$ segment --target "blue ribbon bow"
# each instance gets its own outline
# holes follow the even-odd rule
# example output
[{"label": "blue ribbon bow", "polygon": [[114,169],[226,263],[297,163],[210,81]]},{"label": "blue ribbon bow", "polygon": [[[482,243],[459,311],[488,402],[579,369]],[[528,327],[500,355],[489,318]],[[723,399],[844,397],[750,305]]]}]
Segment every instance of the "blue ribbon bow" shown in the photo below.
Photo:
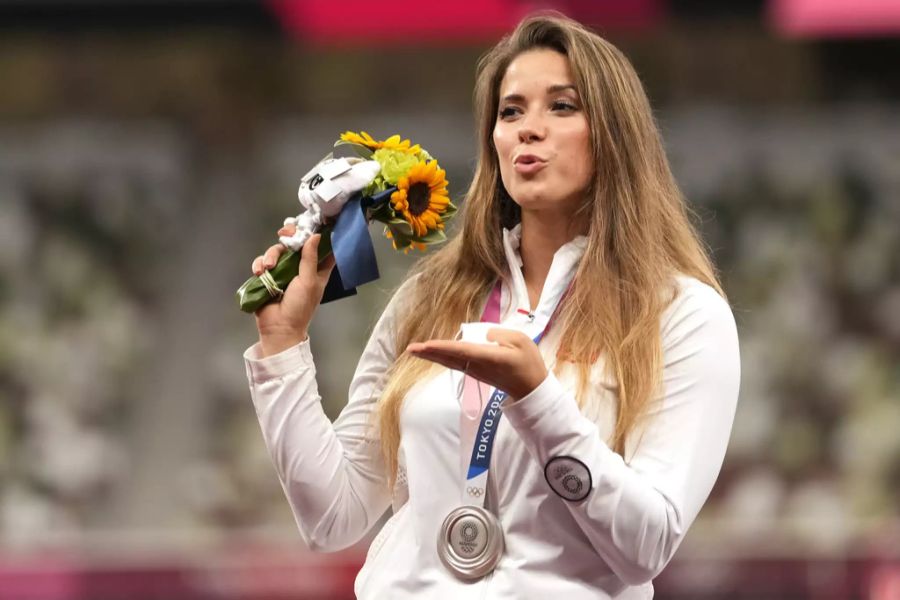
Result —
[{"label": "blue ribbon bow", "polygon": [[348,200],[338,215],[331,237],[332,249],[336,263],[325,289],[321,304],[356,294],[356,287],[380,278],[373,245],[368,229],[368,223],[365,215],[366,209],[383,201],[387,201],[396,188],[392,187],[371,197],[357,193]]}]

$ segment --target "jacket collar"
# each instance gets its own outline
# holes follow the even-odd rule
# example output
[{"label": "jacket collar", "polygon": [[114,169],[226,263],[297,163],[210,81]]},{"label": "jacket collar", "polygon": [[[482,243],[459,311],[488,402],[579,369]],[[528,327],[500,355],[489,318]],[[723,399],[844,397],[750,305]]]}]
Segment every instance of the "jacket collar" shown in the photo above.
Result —
[{"label": "jacket collar", "polygon": [[525,325],[530,321],[545,323],[550,317],[575,274],[579,262],[585,251],[588,241],[586,236],[577,236],[559,248],[554,255],[537,307],[530,307],[530,304],[522,270],[523,263],[519,251],[521,240],[521,223],[510,229],[503,228],[503,243],[509,271],[509,290],[510,302],[514,310],[533,308],[534,319],[523,313],[514,317],[517,321],[521,320]]}]

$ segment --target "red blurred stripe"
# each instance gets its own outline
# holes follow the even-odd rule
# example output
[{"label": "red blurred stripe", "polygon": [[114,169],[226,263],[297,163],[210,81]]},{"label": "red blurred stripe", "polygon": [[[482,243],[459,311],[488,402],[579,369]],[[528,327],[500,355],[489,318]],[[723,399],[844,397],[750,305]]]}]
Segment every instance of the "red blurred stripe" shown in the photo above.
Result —
[{"label": "red blurred stripe", "polygon": [[654,25],[662,14],[662,0],[633,0],[626,2],[611,0],[561,0],[554,2],[537,2],[533,0],[477,0],[450,2],[430,2],[419,0],[392,0],[388,2],[374,2],[370,0],[344,0],[337,2],[326,0],[268,0],[268,5],[279,17],[285,28],[303,40],[318,44],[339,45],[370,45],[374,43],[398,45],[454,41],[492,41],[512,29],[521,18],[535,10],[553,8],[586,23],[612,27],[641,28]]},{"label": "red blurred stripe", "polygon": [[900,30],[900,0],[772,0],[769,6],[769,18],[774,28],[783,34],[794,37],[853,37],[897,34]]}]

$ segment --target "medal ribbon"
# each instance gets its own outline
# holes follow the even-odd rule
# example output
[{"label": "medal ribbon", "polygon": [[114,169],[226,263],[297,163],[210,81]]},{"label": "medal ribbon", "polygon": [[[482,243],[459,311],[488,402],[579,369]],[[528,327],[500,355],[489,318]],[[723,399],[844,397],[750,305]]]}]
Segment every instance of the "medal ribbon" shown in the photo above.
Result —
[{"label": "medal ribbon", "polygon": [[[483,506],[485,499],[487,481],[493,444],[502,414],[501,407],[508,394],[502,390],[494,388],[478,422],[477,429],[473,427],[477,420],[467,416],[466,412],[476,406],[481,411],[479,396],[486,389],[490,391],[491,387],[466,375],[464,385],[464,393],[460,419],[461,433],[460,437],[462,448],[467,442],[472,441],[472,450],[465,476],[463,495],[463,502],[470,505]],[[492,290],[480,321],[485,322],[499,323],[501,298],[501,285],[499,280]],[[532,339],[537,345],[549,329],[558,308],[567,294],[568,288],[560,297],[556,307],[548,316],[543,327],[538,322],[534,328],[539,328],[539,333]],[[529,318],[534,320],[534,315],[529,312]]]}]

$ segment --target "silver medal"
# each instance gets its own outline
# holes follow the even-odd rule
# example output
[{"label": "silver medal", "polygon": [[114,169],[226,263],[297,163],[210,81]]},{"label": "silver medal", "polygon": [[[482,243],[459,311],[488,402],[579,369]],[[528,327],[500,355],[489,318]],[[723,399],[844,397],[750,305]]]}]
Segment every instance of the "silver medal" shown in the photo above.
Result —
[{"label": "silver medal", "polygon": [[437,550],[442,563],[459,578],[465,580],[473,580],[481,578],[493,570],[501,557],[504,548],[502,530],[497,518],[487,510],[479,506],[467,505],[453,510],[445,519],[441,527],[437,542]]}]

